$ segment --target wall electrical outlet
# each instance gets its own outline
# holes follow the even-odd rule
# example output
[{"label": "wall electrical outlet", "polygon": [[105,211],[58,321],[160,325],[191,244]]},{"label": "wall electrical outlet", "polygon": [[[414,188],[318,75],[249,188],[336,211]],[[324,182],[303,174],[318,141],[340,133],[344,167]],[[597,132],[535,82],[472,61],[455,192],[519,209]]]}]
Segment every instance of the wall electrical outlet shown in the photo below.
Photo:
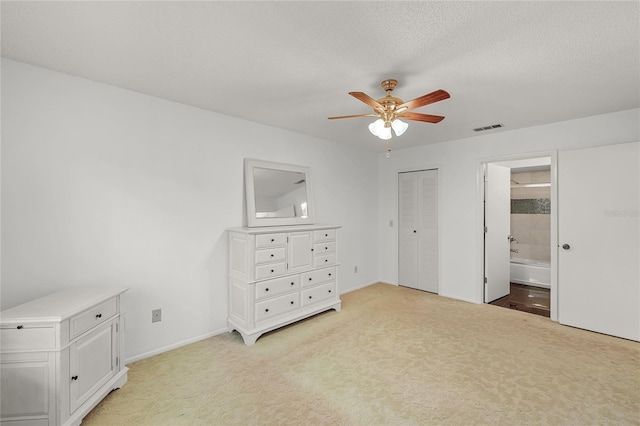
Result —
[{"label": "wall electrical outlet", "polygon": [[161,320],[161,309],[154,309],[156,310],[152,310],[152,323],[155,322],[160,322]]}]

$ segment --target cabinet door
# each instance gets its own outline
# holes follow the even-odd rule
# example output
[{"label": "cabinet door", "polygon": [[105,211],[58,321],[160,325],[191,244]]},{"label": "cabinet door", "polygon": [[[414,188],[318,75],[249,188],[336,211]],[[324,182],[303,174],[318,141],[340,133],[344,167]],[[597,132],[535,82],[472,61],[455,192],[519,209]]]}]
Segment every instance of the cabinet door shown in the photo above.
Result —
[{"label": "cabinet door", "polygon": [[308,270],[312,268],[312,236],[311,232],[298,232],[289,234],[288,251],[288,272],[299,272]]},{"label": "cabinet door", "polygon": [[116,359],[117,351],[117,333],[118,320],[117,318],[98,327],[70,345],[70,371],[71,375],[70,398],[70,414],[74,411],[93,395],[96,391],[113,377],[117,371]]},{"label": "cabinet door", "polygon": [[17,421],[21,418],[29,418],[29,424],[40,424],[36,418],[40,418],[40,422],[46,425],[52,402],[52,389],[55,384],[55,375],[53,367],[54,357],[48,353],[37,353],[28,353],[3,354],[0,364],[0,373],[2,388],[2,392],[0,412],[0,419],[4,422],[11,418]]}]

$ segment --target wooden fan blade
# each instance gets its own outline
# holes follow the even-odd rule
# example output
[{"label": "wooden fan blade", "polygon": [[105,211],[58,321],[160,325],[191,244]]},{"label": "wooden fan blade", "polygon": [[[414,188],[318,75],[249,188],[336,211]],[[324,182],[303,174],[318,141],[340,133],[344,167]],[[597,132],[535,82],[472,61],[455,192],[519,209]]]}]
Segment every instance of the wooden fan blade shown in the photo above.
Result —
[{"label": "wooden fan blade", "polygon": [[397,115],[398,118],[405,118],[403,119],[418,121],[432,123],[437,123],[443,120],[446,117],[442,116],[433,115],[411,112],[405,112]]},{"label": "wooden fan blade", "polygon": [[362,92],[349,92],[349,96],[350,95],[370,106],[375,110],[380,109],[384,109],[384,107],[378,102],[377,101],[366,94]]},{"label": "wooden fan blade", "polygon": [[433,103],[446,99],[450,97],[449,93],[445,91],[440,89],[428,94],[424,95],[412,100],[406,102],[396,107],[396,110],[416,109],[417,108]]},{"label": "wooden fan blade", "polygon": [[342,116],[328,117],[328,119],[342,119],[347,118],[366,117],[378,117],[378,115],[372,113],[370,114],[361,114]]}]

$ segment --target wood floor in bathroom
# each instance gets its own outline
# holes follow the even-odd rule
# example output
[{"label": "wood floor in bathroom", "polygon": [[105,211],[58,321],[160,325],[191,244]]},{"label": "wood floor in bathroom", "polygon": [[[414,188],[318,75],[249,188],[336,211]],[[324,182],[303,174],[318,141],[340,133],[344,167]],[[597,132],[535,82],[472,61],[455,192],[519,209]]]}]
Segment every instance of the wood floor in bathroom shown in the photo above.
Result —
[{"label": "wood floor in bathroom", "polygon": [[512,283],[510,285],[510,294],[494,301],[490,304],[508,308],[527,312],[547,317],[550,317],[550,290],[538,287],[524,285]]}]

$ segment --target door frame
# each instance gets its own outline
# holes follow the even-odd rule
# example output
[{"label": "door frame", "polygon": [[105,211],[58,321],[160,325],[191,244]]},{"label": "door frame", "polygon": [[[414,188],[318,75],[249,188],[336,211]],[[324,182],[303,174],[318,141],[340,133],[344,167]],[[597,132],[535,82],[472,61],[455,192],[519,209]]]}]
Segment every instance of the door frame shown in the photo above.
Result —
[{"label": "door frame", "polygon": [[551,224],[550,235],[550,261],[551,265],[550,302],[550,319],[557,322],[558,312],[558,208],[557,175],[557,150],[524,153],[478,158],[477,167],[477,224],[476,229],[477,277],[476,298],[479,303],[484,303],[484,287],[485,265],[484,233],[485,213],[484,209],[485,189],[484,175],[485,164],[532,159],[544,157],[550,157],[551,161],[550,170],[551,185],[550,190],[550,220]]},{"label": "door frame", "polygon": [[399,185],[400,173],[415,172],[430,170],[437,170],[437,201],[438,205],[437,209],[438,215],[437,233],[438,233],[437,251],[438,255],[438,278],[437,280],[438,290],[437,294],[440,295],[442,271],[442,228],[441,224],[442,212],[441,214],[442,204],[441,200],[442,194],[442,180],[443,170],[441,164],[433,164],[424,166],[413,166],[398,168],[395,171],[396,178],[395,193],[395,216],[393,224],[388,226],[395,228],[394,237],[394,251],[396,259],[395,266],[395,285],[399,287],[399,234],[400,230],[399,225]]}]

